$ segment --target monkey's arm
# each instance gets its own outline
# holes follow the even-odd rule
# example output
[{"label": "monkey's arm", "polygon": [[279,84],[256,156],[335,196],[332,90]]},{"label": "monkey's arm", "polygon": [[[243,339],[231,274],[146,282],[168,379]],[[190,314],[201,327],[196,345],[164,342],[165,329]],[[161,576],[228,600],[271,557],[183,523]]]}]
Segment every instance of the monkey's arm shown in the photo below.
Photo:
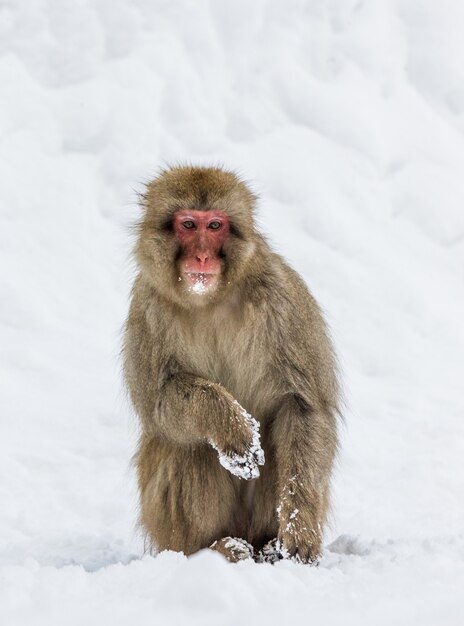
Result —
[{"label": "monkey's arm", "polygon": [[217,450],[220,463],[230,472],[242,478],[249,479],[259,476],[258,465],[264,464],[264,454],[261,448],[258,424],[222,386],[184,371],[174,359],[143,349],[143,343],[149,334],[149,329],[141,318],[134,320],[130,319],[126,332],[125,359],[125,373],[131,398],[141,421],[144,432],[149,436],[161,436],[178,445],[199,445],[207,443]]},{"label": "monkey's arm", "polygon": [[284,391],[276,408],[272,434],[276,453],[278,484],[278,507],[279,539],[284,551],[306,562],[315,560],[320,552],[322,539],[322,530],[328,513],[330,481],[333,463],[337,448],[337,423],[339,395],[336,364],[324,321],[318,306],[299,276],[289,269],[286,283],[288,302],[298,302],[299,307],[289,306],[285,320],[286,342],[280,345],[279,367]]},{"label": "monkey's arm", "polygon": [[153,419],[162,434],[178,444],[191,444],[207,442],[217,450],[221,464],[228,470],[234,474],[247,479],[259,476],[257,465],[264,464],[264,454],[261,448],[258,424],[222,386],[188,373],[177,373],[169,376],[161,388],[157,399]]},{"label": "monkey's arm", "polygon": [[236,440],[236,449],[242,445],[244,451],[249,430],[246,423],[241,414],[241,407],[227,391],[220,385],[188,373],[177,373],[169,376],[159,390],[153,418],[156,425],[166,437],[180,444],[193,444],[203,441],[211,441],[225,449]]},{"label": "monkey's arm", "polygon": [[279,529],[278,536],[283,552],[291,556],[295,556],[303,562],[314,562],[320,553],[322,540],[322,531],[328,512],[330,480],[332,467],[337,445],[335,418],[331,413],[316,405],[308,406],[298,395],[290,394],[283,399],[273,424],[273,439],[276,443],[276,455],[278,482],[278,505],[277,510]]},{"label": "monkey's arm", "polygon": [[180,445],[192,445],[208,442],[226,453],[244,454],[253,444],[253,431],[251,419],[231,395],[222,386],[188,372],[166,347],[178,342],[172,337],[168,341],[169,323],[173,313],[139,277],[135,282],[132,301],[125,331],[124,354],[124,372],[130,396],[146,434],[162,436]]}]

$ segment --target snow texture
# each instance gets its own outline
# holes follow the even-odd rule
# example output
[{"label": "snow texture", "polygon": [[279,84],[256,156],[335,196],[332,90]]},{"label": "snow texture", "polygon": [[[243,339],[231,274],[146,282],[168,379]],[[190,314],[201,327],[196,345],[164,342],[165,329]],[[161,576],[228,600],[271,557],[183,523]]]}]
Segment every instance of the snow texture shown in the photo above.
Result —
[{"label": "snow texture", "polygon": [[245,420],[250,427],[252,434],[252,442],[244,455],[229,453],[220,450],[214,442],[210,442],[213,447],[217,450],[220,464],[231,473],[241,479],[249,480],[260,477],[258,465],[264,465],[265,461],[264,452],[261,447],[260,440],[259,423],[236,401],[233,402],[238,408],[240,414]]},{"label": "snow texture", "polygon": [[205,276],[203,275],[199,275],[197,279],[191,288],[192,293],[201,294],[205,293],[208,289],[206,282]]},{"label": "snow texture", "polygon": [[[459,0],[197,0],[3,0],[0,4],[0,619],[2,626],[43,625],[212,624],[290,624],[461,625],[464,581],[464,323],[464,4]],[[137,495],[131,460],[138,433],[122,390],[119,355],[121,331],[135,268],[130,263],[131,225],[139,218],[136,193],[164,164],[181,162],[223,164],[242,173],[260,196],[256,221],[271,243],[307,281],[325,311],[341,360],[347,404],[333,492],[333,515],[318,568],[281,560],[274,565],[245,561],[232,565],[210,550],[187,559],[182,554],[143,555],[143,541],[136,531]]]},{"label": "snow texture", "polygon": [[195,274],[193,280],[194,280],[193,284],[189,287],[189,291],[199,295],[205,294],[209,290],[213,284],[212,282],[208,282],[209,278],[207,275],[199,273],[200,274]]}]

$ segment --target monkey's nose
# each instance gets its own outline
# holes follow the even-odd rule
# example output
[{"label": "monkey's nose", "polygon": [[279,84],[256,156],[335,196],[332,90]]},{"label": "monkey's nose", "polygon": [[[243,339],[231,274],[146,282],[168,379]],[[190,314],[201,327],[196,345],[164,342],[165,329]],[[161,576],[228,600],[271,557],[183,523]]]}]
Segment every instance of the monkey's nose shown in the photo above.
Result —
[{"label": "monkey's nose", "polygon": [[207,252],[197,252],[195,256],[196,256],[196,260],[200,262],[200,264],[207,264],[205,263],[209,260],[210,256]]}]

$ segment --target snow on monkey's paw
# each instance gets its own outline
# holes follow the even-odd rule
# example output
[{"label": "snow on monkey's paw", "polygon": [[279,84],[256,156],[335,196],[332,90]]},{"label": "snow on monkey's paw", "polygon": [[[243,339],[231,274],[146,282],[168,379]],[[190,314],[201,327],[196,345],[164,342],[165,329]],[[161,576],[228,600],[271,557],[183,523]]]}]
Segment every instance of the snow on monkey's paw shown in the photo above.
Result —
[{"label": "snow on monkey's paw", "polygon": [[254,551],[252,546],[247,542],[244,539],[231,537],[226,537],[215,542],[209,547],[212,549],[220,553],[224,556],[231,562],[237,562],[243,560],[252,559],[254,556]]},{"label": "snow on monkey's paw", "polygon": [[252,432],[252,441],[243,455],[237,453],[225,452],[221,450],[214,442],[210,442],[218,453],[220,464],[231,473],[241,479],[250,480],[260,476],[258,465],[263,465],[265,461],[264,452],[261,447],[260,440],[259,423],[236,402],[233,403],[237,405],[241,417],[245,419]]}]

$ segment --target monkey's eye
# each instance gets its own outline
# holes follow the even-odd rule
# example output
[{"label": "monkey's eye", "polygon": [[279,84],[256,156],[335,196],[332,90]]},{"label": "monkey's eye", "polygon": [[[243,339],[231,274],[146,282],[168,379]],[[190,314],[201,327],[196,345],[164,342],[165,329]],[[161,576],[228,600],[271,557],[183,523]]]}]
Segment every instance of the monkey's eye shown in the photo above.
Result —
[{"label": "monkey's eye", "polygon": [[195,223],[191,220],[187,220],[182,223],[184,228],[190,230],[195,228]]},{"label": "monkey's eye", "polygon": [[217,221],[213,221],[208,224],[208,228],[215,230],[219,229],[221,226],[222,225],[221,222]]}]

